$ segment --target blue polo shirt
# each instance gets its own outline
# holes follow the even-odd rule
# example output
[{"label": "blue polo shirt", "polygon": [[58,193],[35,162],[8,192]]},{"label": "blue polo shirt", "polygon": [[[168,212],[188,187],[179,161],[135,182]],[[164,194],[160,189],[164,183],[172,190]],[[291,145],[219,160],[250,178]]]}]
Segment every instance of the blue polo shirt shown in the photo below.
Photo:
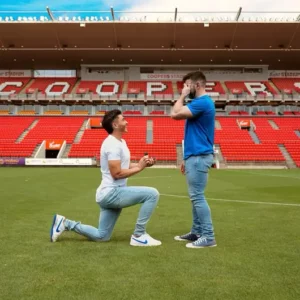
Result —
[{"label": "blue polo shirt", "polygon": [[187,119],[185,124],[184,145],[184,161],[191,156],[210,154],[214,154],[213,148],[214,144],[215,112],[215,106],[213,100],[207,95],[203,95],[195,99],[186,105],[190,110],[194,118]]}]

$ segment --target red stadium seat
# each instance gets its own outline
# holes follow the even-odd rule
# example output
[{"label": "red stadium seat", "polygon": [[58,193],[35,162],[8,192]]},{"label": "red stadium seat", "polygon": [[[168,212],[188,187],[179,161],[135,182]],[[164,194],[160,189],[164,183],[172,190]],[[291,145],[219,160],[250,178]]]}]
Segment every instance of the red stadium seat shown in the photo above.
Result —
[{"label": "red stadium seat", "polygon": [[120,81],[80,81],[80,82],[77,88],[76,93],[78,94],[90,92],[90,93],[97,94],[105,96],[105,95],[109,96],[122,94],[123,86],[124,82]]},{"label": "red stadium seat", "polygon": [[300,79],[298,78],[271,78],[272,81],[279,90],[280,91],[283,93],[290,94],[290,92],[295,92],[300,93]]},{"label": "red stadium seat", "polygon": [[132,89],[139,90],[141,94],[142,93],[143,93],[147,96],[160,95],[173,95],[172,82],[160,81],[129,81],[128,84],[128,90]]},{"label": "red stadium seat", "polygon": [[22,78],[14,77],[16,78],[8,77],[10,78],[4,77],[0,77],[0,96],[7,96],[11,94],[19,94],[26,86],[29,83],[30,79],[31,78]]},{"label": "red stadium seat", "polygon": [[[74,143],[75,138],[83,123],[88,117],[63,116],[39,117],[1,116],[0,121],[0,157],[8,156],[25,157],[30,157],[37,145],[46,139],[61,139],[72,145],[68,157],[99,157],[101,144],[108,135],[104,129],[86,129],[79,143]],[[298,166],[300,166],[300,139],[296,132],[300,130],[300,117],[251,117],[252,122],[255,126],[255,132],[261,144],[255,144],[247,130],[240,129],[238,122],[242,117],[217,117],[221,127],[215,130],[215,144],[219,144],[223,155],[227,162],[284,162],[285,160],[278,146],[280,144],[284,144],[287,150]],[[170,117],[156,116],[141,117],[127,116],[128,132],[125,136],[133,160],[137,160],[146,152],[155,157],[160,161],[177,162],[176,145],[180,145],[183,139],[184,131],[184,121],[174,121]],[[153,120],[153,144],[147,144],[147,120]],[[34,120],[38,120],[36,124],[20,143],[16,142],[22,133],[31,125]],[[273,129],[269,120],[273,121],[280,129]]]},{"label": "red stadium seat", "polygon": [[43,94],[46,94],[50,96],[59,96],[65,94],[71,93],[72,89],[74,86],[77,80],[77,78],[35,78],[31,85],[27,88],[27,92],[30,93],[37,91]]},{"label": "red stadium seat", "polygon": [[260,95],[266,95],[270,94],[275,95],[277,94],[275,90],[272,87],[269,82],[263,81],[262,82],[258,81],[250,81],[246,82],[238,81],[226,81],[225,84],[230,91],[236,89],[241,90],[248,94],[253,96]]}]

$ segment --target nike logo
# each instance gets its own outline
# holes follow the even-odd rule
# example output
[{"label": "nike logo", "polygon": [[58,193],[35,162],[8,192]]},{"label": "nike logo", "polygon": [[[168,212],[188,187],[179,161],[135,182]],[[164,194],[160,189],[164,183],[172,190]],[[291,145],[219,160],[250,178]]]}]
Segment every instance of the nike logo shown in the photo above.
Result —
[{"label": "nike logo", "polygon": [[59,233],[60,232],[59,228],[63,220],[63,217],[57,227],[56,232]]},{"label": "nike logo", "polygon": [[138,240],[134,238],[131,238],[134,240],[138,242],[143,244],[147,244],[149,242],[146,240],[144,241]]}]

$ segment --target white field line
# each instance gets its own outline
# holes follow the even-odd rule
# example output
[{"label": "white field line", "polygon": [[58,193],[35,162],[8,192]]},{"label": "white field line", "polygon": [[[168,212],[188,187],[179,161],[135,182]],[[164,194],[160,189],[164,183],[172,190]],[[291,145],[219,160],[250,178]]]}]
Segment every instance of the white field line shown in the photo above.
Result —
[{"label": "white field line", "polygon": [[[207,198],[208,200],[215,201],[227,202],[240,203],[255,204],[272,205],[283,206],[287,206],[300,207],[300,204],[283,203],[269,202],[252,201],[242,200],[227,199],[217,198]],[[181,198],[190,198],[187,196],[179,195],[165,194],[160,194],[163,196]]]}]

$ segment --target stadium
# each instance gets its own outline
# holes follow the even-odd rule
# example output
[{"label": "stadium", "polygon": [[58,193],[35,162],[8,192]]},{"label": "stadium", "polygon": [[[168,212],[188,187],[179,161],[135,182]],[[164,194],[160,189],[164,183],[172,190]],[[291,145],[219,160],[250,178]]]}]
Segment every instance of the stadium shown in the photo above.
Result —
[{"label": "stadium", "polygon": [[[2,227],[1,234],[1,299],[52,299],[59,297],[67,299],[191,299],[200,296],[205,299],[300,299],[299,275],[300,141],[300,17],[296,14],[265,17],[242,11],[223,13],[180,13],[177,9],[164,15],[139,13],[128,16],[119,11],[62,13],[47,8],[45,12],[35,13],[0,12],[0,162]],[[126,138],[132,161],[138,161],[146,152],[157,159],[157,166],[129,179],[129,185],[154,186],[161,193],[159,205],[148,226],[163,242],[161,249],[133,249],[129,247],[127,237],[138,209],[132,207],[122,214],[110,243],[93,243],[75,234],[66,235],[58,244],[49,243],[48,234],[52,216],[58,211],[87,223],[98,224],[98,212],[95,206],[95,191],[100,182],[99,169],[100,146],[107,135],[101,124],[105,112],[118,108],[129,123]],[[173,236],[184,229],[189,229],[191,214],[185,179],[178,170],[182,160],[184,121],[173,120],[170,116],[172,107],[181,94],[184,74],[201,70],[207,77],[206,92],[214,101],[216,110],[215,129],[215,162],[211,170],[206,194],[212,210],[219,247],[208,251],[190,251],[173,242]]]}]

